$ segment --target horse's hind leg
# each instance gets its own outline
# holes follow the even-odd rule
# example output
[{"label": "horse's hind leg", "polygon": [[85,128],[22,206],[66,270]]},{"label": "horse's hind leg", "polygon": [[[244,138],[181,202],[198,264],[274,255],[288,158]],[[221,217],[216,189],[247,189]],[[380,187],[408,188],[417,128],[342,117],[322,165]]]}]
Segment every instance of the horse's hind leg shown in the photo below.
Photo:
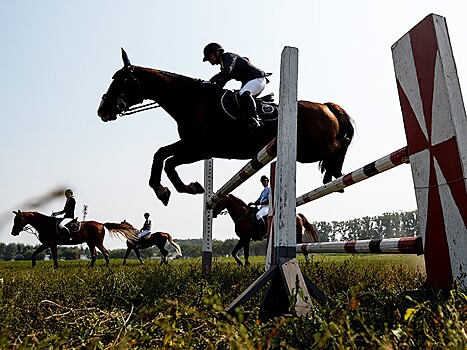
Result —
[{"label": "horse's hind leg", "polygon": [[166,247],[159,247],[160,251],[162,255],[161,265],[162,264],[166,264],[168,263],[167,258],[168,253],[169,253],[167,249],[164,248]]},{"label": "horse's hind leg", "polygon": [[107,267],[108,266],[110,265],[110,261],[109,259],[110,255],[107,249],[101,244],[99,245],[97,245],[97,247],[102,253],[106,262]]},{"label": "horse's hind leg", "polygon": [[241,239],[240,239],[234,248],[231,253],[233,257],[240,266],[243,266],[243,264],[241,260],[239,259],[237,255],[239,251],[244,245],[244,241]]},{"label": "horse's hind leg", "polygon": [[122,265],[124,266],[126,265],[126,261],[128,257],[131,252],[132,248],[128,247],[126,251],[124,256]]}]

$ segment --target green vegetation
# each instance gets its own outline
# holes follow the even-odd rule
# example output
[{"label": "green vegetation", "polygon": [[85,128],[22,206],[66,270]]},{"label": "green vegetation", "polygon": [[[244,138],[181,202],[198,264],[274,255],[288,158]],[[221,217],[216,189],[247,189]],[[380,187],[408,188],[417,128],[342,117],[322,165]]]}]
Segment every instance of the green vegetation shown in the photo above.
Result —
[{"label": "green vegetation", "polygon": [[119,260],[112,260],[111,270],[101,263],[89,270],[85,261],[62,261],[59,269],[53,269],[51,261],[41,261],[35,269],[30,268],[30,261],[0,262],[0,348],[25,349],[127,349],[396,349],[465,349],[467,345],[465,329],[467,325],[467,297],[457,289],[445,294],[423,290],[423,257],[405,256],[337,256],[315,256],[307,266],[303,259],[299,259],[303,273],[309,277],[325,292],[332,302],[328,305],[317,305],[311,318],[278,318],[262,324],[258,319],[258,308],[267,289],[262,290],[244,308],[245,316],[230,317],[222,310],[251,284],[264,271],[264,258],[256,257],[249,268],[242,268],[235,265],[231,259],[214,259],[212,274],[207,279],[201,276],[200,259],[174,260],[167,265],[160,265],[158,261],[148,261],[143,267],[133,260],[124,268]]}]

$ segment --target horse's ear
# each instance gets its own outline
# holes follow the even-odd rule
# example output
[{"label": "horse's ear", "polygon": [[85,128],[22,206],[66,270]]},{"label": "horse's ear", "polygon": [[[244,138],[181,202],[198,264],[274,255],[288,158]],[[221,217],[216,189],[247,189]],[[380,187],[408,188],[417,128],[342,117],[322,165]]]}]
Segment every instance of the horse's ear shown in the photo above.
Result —
[{"label": "horse's ear", "polygon": [[13,211],[12,210],[13,214],[17,215],[19,213],[17,211]]},{"label": "horse's ear", "polygon": [[131,66],[131,63],[130,62],[127,54],[123,48],[121,48],[122,55],[122,59],[124,64],[124,68],[125,67]]}]

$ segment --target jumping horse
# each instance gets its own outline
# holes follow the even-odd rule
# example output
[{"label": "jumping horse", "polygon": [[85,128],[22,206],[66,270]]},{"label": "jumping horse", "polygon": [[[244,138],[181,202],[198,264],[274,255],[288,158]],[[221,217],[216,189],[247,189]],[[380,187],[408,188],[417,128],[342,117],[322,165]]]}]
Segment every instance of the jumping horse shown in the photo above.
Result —
[{"label": "jumping horse", "polygon": [[139,260],[141,264],[144,264],[140,254],[139,249],[143,249],[152,247],[154,245],[158,247],[162,255],[161,264],[167,263],[167,256],[169,252],[165,247],[166,243],[168,242],[172,245],[179,255],[182,255],[181,247],[175,242],[170,234],[165,232],[153,232],[155,233],[150,233],[142,238],[140,238],[138,242],[127,240],[127,250],[124,256],[123,261],[123,265],[126,265],[126,261],[128,257],[132,250],[134,251]]},{"label": "jumping horse", "polygon": [[[239,265],[243,265],[243,264],[237,255],[242,247],[244,252],[245,265],[249,265],[249,246],[252,239],[258,240],[258,227],[253,220],[254,208],[250,207],[239,198],[231,194],[225,196],[217,203],[213,209],[213,216],[215,217],[222,211],[226,209],[234,222],[236,235],[240,238],[238,242],[232,251],[232,255]],[[303,214],[299,213],[296,216],[296,238],[297,244],[304,243],[303,238],[303,229],[310,242],[319,242],[318,233],[314,227]]]},{"label": "jumping horse", "polygon": [[[155,101],[176,121],[180,138],[177,142],[160,148],[154,155],[149,184],[161,201],[167,206],[170,196],[170,189],[161,185],[161,176],[163,168],[177,191],[181,193],[197,194],[205,192],[203,188],[197,181],[187,185],[181,180],[175,169],[179,165],[192,163],[208,158],[239,159],[252,159],[268,143],[277,135],[277,121],[268,123],[251,134],[248,129],[248,123],[244,120],[235,120],[224,111],[220,98],[228,91],[209,84],[204,84],[201,80],[159,70],[131,65],[126,52],[122,49],[124,67],[116,72],[108,89],[102,98],[97,113],[103,122],[116,120],[119,115],[132,114],[134,108],[145,100]],[[319,166],[324,175],[323,182],[326,183],[342,175],[342,167],[347,150],[354,134],[353,121],[341,107],[334,103],[320,103],[305,101],[298,101],[297,154],[297,161],[304,163],[319,162]]]},{"label": "jumping horse", "polygon": [[54,267],[58,269],[57,254],[57,245],[75,245],[85,243],[88,245],[91,255],[90,267],[94,266],[97,257],[96,246],[102,253],[107,265],[109,265],[109,253],[103,244],[106,228],[112,235],[120,235],[128,240],[132,241],[136,240],[137,231],[131,225],[119,223],[101,223],[94,221],[84,221],[79,224],[80,226],[78,231],[73,233],[71,241],[56,230],[58,223],[61,219],[52,217],[36,212],[23,212],[19,211],[12,211],[15,215],[11,235],[17,236],[24,230],[25,226],[30,225],[38,232],[38,238],[41,243],[40,247],[33,252],[32,257],[32,267],[36,267],[36,256],[47,248],[50,248],[54,263]]}]

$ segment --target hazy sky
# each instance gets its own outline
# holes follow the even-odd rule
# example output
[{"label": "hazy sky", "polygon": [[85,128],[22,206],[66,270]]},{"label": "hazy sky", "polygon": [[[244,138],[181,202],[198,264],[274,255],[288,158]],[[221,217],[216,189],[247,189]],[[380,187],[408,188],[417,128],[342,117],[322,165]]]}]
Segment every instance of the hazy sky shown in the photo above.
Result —
[{"label": "hazy sky", "polygon": [[[254,64],[273,75],[264,93],[273,92],[278,96],[280,56],[285,45],[299,48],[298,98],[320,102],[332,101],[342,106],[355,121],[356,134],[344,164],[344,174],[357,169],[406,145],[392,62],[391,45],[431,12],[446,17],[461,85],[467,81],[467,26],[465,1],[297,1],[239,1],[224,3],[217,1],[66,1],[4,1],[0,2],[0,64],[2,68],[0,91],[0,242],[39,243],[34,236],[24,233],[17,237],[10,236],[14,209],[29,210],[27,202],[61,186],[74,189],[80,220],[83,205],[89,205],[87,220],[118,222],[125,219],[140,229],[145,211],[150,211],[154,230],[170,232],[175,239],[202,238],[202,195],[194,196],[177,193],[163,173],[163,183],[171,189],[172,195],[168,208],[162,205],[148,185],[152,157],[158,148],[178,140],[175,121],[161,109],[148,111],[104,124],[97,116],[96,110],[114,72],[122,67],[120,47],[125,48],[133,64],[165,70],[196,78],[208,79],[220,69],[201,60],[204,44],[214,41],[221,43],[226,50],[248,56]],[[337,221],[401,210],[416,210],[410,166],[404,165],[346,189],[345,194],[333,194],[298,208],[312,221]],[[315,163],[297,166],[297,196],[321,185],[322,177]],[[245,161],[214,160],[214,189],[218,188],[243,166]],[[260,175],[269,173],[268,167],[233,192],[247,202],[256,200],[261,190]],[[214,239],[235,238],[231,218],[224,216],[214,221]],[[203,181],[203,162],[178,167],[184,182]],[[36,210],[46,214],[63,209],[65,197],[61,196]],[[126,246],[123,241],[107,237],[105,244],[110,249]],[[240,87],[235,81],[228,88]]]}]

